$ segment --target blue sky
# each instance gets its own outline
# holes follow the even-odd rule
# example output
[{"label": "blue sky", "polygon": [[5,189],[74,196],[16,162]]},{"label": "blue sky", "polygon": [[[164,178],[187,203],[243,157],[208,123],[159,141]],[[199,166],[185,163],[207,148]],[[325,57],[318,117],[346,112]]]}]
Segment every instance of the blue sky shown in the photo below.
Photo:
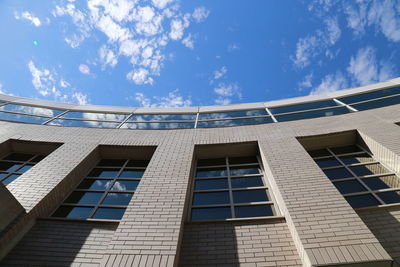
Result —
[{"label": "blue sky", "polygon": [[400,0],[365,0],[349,1],[317,0],[313,1],[271,0],[234,1],[230,0],[90,0],[86,1],[60,0],[23,1],[19,0],[1,0],[0,5],[0,34],[2,38],[0,54],[0,91],[7,94],[73,103],[125,106],[144,106],[149,107],[215,105],[266,101],[322,93],[379,82],[400,76]]}]

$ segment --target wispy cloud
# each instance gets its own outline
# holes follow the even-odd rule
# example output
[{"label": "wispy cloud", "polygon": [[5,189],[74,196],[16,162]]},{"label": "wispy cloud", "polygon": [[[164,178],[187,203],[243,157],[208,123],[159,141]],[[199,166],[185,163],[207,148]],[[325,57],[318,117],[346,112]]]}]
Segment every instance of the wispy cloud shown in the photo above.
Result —
[{"label": "wispy cloud", "polygon": [[307,88],[311,88],[312,87],[313,73],[310,73],[306,75],[302,81],[298,83],[299,89],[299,91],[302,91]]},{"label": "wispy cloud", "polygon": [[232,52],[236,51],[240,49],[240,45],[236,43],[231,43],[233,44],[229,44],[227,48],[228,52]]},{"label": "wispy cloud", "polygon": [[98,47],[98,58],[103,68],[116,66],[122,57],[127,57],[131,65],[131,70],[126,74],[127,79],[138,85],[154,83],[155,76],[159,76],[165,61],[168,57],[164,54],[165,48],[171,41],[178,41],[190,49],[194,49],[194,35],[186,32],[192,22],[198,23],[204,21],[210,13],[205,7],[196,7],[192,13],[183,13],[176,0],[131,1],[127,0],[113,1],[88,0],[87,9],[69,1],[65,1],[61,4],[57,5],[53,12],[54,17],[69,16],[76,27],[64,40],[72,47],[76,48],[89,36],[100,33],[106,37],[107,41]]},{"label": "wispy cloud", "polygon": [[339,39],[341,35],[341,30],[338,23],[338,19],[335,17],[329,17],[324,20],[326,28],[322,31],[323,30],[317,30],[314,35],[310,35],[299,39],[296,45],[296,51],[295,55],[291,57],[293,62],[296,67],[301,69],[307,67],[310,63],[312,59],[319,55],[323,53],[329,57],[330,53],[329,48],[334,45]]},{"label": "wispy cloud", "polygon": [[27,11],[21,13],[15,12],[14,15],[15,19],[19,20],[21,19],[30,21],[34,26],[39,27],[42,25],[41,20],[32,13]]},{"label": "wispy cloud", "polygon": [[226,66],[223,66],[219,69],[214,71],[214,80],[217,80],[221,78],[226,75],[226,74],[228,70]]},{"label": "wispy cloud", "polygon": [[190,98],[190,97],[185,99],[185,98],[180,95],[178,89],[175,90],[170,92],[169,92],[167,96],[164,97],[154,96],[151,98],[147,97],[142,93],[136,93],[135,96],[135,101],[139,103],[141,106],[146,107],[182,107],[191,106],[192,102]]},{"label": "wispy cloud", "polygon": [[346,78],[343,74],[344,73],[337,71],[339,72],[337,72],[333,74],[329,74],[324,77],[319,85],[315,88],[311,90],[310,94],[312,95],[321,94],[325,94],[339,90],[344,89],[348,87],[348,82]]},{"label": "wispy cloud", "polygon": [[231,103],[233,98],[235,97],[241,99],[242,95],[241,93],[241,89],[237,83],[228,83],[220,82],[217,87],[214,88],[214,92],[219,96],[215,99],[215,103],[221,105],[226,105]]},{"label": "wispy cloud", "polygon": [[51,70],[44,68],[37,67],[34,62],[30,60],[27,65],[30,72],[32,76],[32,84],[37,91],[40,95],[49,99],[66,102],[70,102],[82,104],[88,104],[88,99],[87,95],[83,94],[82,92],[78,92],[75,88],[71,87],[71,84],[58,74],[55,70]]}]

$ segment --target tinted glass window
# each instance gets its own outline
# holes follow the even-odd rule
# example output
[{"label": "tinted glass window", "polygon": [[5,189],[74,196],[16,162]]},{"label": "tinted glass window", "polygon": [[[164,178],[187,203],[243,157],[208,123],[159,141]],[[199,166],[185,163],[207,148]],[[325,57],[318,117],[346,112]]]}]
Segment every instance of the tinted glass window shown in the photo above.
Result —
[{"label": "tinted glass window", "polygon": [[78,189],[83,189],[100,190],[104,190],[108,189],[111,184],[111,181],[113,180],[104,180],[88,179],[84,179],[78,187]]},{"label": "tinted glass window", "polygon": [[231,167],[230,170],[230,175],[233,176],[249,175],[252,174],[259,174],[260,172],[258,167]]},{"label": "tinted glass window", "polygon": [[248,110],[238,111],[226,112],[206,113],[200,113],[199,116],[199,120],[221,119],[228,118],[246,117],[255,116],[263,116],[268,115],[268,114],[265,109],[259,109],[255,110]]},{"label": "tinted glass window", "polygon": [[119,208],[98,208],[93,216],[94,219],[111,219],[118,220],[122,219],[125,209]]},{"label": "tinted glass window", "polygon": [[130,201],[133,196],[133,194],[123,193],[108,193],[102,203],[102,204],[107,205],[128,205]]},{"label": "tinted glass window", "polygon": [[18,169],[18,168],[22,166],[23,165],[19,163],[5,162],[0,162],[0,170],[3,171],[14,171]]},{"label": "tinted glass window", "polygon": [[117,176],[119,172],[119,169],[107,169],[95,168],[90,172],[88,176],[91,177],[97,177],[108,178],[112,178]]},{"label": "tinted glass window", "polygon": [[76,112],[72,112],[70,111],[60,117],[65,118],[76,118],[86,120],[92,120],[111,121],[121,121],[125,120],[128,115],[120,114],[116,114],[96,113],[92,113]]},{"label": "tinted glass window", "polygon": [[367,93],[360,94],[346,97],[340,98],[340,102],[341,101],[348,104],[362,101],[369,100],[381,97],[397,94],[400,94],[400,87],[396,87],[394,88],[387,89],[381,90],[379,90]]},{"label": "tinted glass window", "polygon": [[94,205],[98,203],[102,195],[102,193],[86,192],[73,192],[65,201],[65,203],[87,204],[92,204]]},{"label": "tinted glass window", "polygon": [[216,158],[214,159],[199,159],[197,163],[197,166],[213,166],[222,165],[226,165],[226,159],[224,158]]},{"label": "tinted glass window", "polygon": [[194,121],[196,118],[196,114],[164,114],[162,115],[134,115],[130,117],[128,121]]},{"label": "tinted glass window", "polygon": [[[388,177],[379,177],[363,179],[363,181],[370,189],[375,190],[390,188],[390,186],[389,186],[391,181],[389,181],[394,179],[390,176]],[[398,179],[399,178],[395,177],[394,178],[398,181]],[[398,185],[394,186],[392,187],[397,187]],[[395,183],[398,184],[398,182]]]},{"label": "tinted glass window", "polygon": [[62,113],[64,111],[58,110],[45,108],[39,107],[28,106],[13,104],[7,104],[1,107],[0,106],[0,110],[6,111],[23,113],[32,115],[50,117],[56,116]]},{"label": "tinted glass window", "polygon": [[122,167],[126,161],[127,160],[119,159],[102,159],[98,164],[98,166],[117,167]]},{"label": "tinted glass window", "polygon": [[234,203],[244,203],[255,202],[268,201],[268,197],[267,197],[265,189],[262,189],[258,190],[249,190],[237,191],[233,191],[233,195]]},{"label": "tinted glass window", "polygon": [[389,172],[380,164],[370,164],[368,165],[358,166],[350,167],[350,168],[356,175],[361,176],[375,174],[381,174]]},{"label": "tinted glass window", "polygon": [[9,113],[1,112],[0,113],[0,120],[8,121],[19,122],[35,124],[41,124],[50,119],[48,118],[38,117],[26,115]]},{"label": "tinted glass window", "polygon": [[304,112],[291,114],[283,115],[276,115],[275,117],[278,121],[282,122],[283,121],[289,121],[305,119],[321,117],[337,115],[349,113],[351,111],[345,107],[340,107],[336,108],[328,109],[314,111]]},{"label": "tinted glass window", "polygon": [[400,192],[398,191],[394,191],[392,192],[388,192],[380,193],[376,194],[387,204],[396,203],[400,202]]},{"label": "tinted glass window", "polygon": [[79,120],[78,120],[57,119],[50,121],[47,125],[65,126],[72,127],[84,127],[103,128],[117,128],[120,123],[110,122],[87,121]]},{"label": "tinted glass window", "polygon": [[229,204],[229,193],[227,192],[213,192],[211,193],[194,193],[193,200],[193,205],[205,205],[224,204]]},{"label": "tinted glass window", "polygon": [[132,123],[134,122],[128,123],[128,122],[123,124],[120,128],[133,129],[142,129],[144,130],[149,129],[147,130],[156,129],[177,129],[194,128],[194,122],[176,122],[164,123],[160,122],[148,123]]},{"label": "tinted glass window", "polygon": [[123,170],[119,177],[124,178],[141,178],[143,176],[144,172],[145,171],[131,170],[125,170],[124,172]]},{"label": "tinted glass window", "polygon": [[360,111],[365,110],[378,108],[387,106],[399,104],[400,102],[400,96],[396,96],[394,97],[388,98],[370,102],[365,103],[357,104],[351,106]]},{"label": "tinted glass window", "polygon": [[17,161],[27,161],[34,157],[34,155],[32,154],[26,154],[16,153],[12,153],[4,158],[4,160]]},{"label": "tinted glass window", "polygon": [[196,177],[202,178],[203,177],[212,177],[223,176],[227,176],[227,169],[225,168],[207,168],[203,169],[198,169],[198,171],[196,173]]},{"label": "tinted glass window", "polygon": [[229,159],[228,157],[229,163],[230,164],[258,164],[258,162],[257,157],[230,157]]},{"label": "tinted glass window", "polygon": [[333,158],[321,159],[315,160],[315,161],[319,167],[324,168],[338,166],[342,165],[336,159],[332,157]]},{"label": "tinted glass window", "polygon": [[227,179],[209,179],[205,180],[199,180],[195,181],[195,190],[203,190],[220,189],[224,189],[228,188],[228,183]]},{"label": "tinted glass window", "polygon": [[233,178],[231,179],[231,183],[233,188],[241,188],[252,187],[263,186],[263,182],[261,177],[246,177],[242,178]]},{"label": "tinted glass window", "polygon": [[309,153],[311,157],[318,157],[331,156],[331,155],[328,150],[324,149],[320,149],[316,150],[308,151],[308,153]]},{"label": "tinted glass window", "polygon": [[344,168],[336,168],[338,169],[334,169],[324,170],[325,175],[330,179],[332,180],[344,178],[353,177],[350,172],[349,172]]},{"label": "tinted glass window", "polygon": [[360,195],[356,196],[346,197],[346,199],[353,208],[360,208],[364,207],[373,206],[379,205],[379,201],[376,199],[370,194],[366,194],[364,195]]},{"label": "tinted glass window", "polygon": [[252,217],[272,216],[274,215],[272,210],[272,206],[270,205],[255,205],[253,206],[239,206],[235,207],[235,214],[237,218]]},{"label": "tinted glass window", "polygon": [[367,154],[358,154],[360,155],[344,156],[340,157],[340,159],[344,162],[342,163],[349,164],[353,164],[364,163],[373,161],[373,159]]},{"label": "tinted glass window", "polygon": [[10,175],[2,181],[4,185],[5,183],[5,185],[9,184],[15,180],[21,175],[18,174],[14,174]]},{"label": "tinted glass window", "polygon": [[344,154],[357,152],[361,152],[363,150],[357,146],[353,145],[350,146],[346,146],[340,147],[330,148],[333,153],[338,154]]},{"label": "tinted glass window", "polygon": [[111,189],[111,190],[116,191],[132,191],[136,190],[137,187],[139,183],[139,181],[131,181],[121,180],[117,180]]},{"label": "tinted glass window", "polygon": [[367,189],[360,183],[356,180],[349,180],[351,181],[335,182],[334,184],[339,191],[340,192],[343,194],[353,193],[366,191]]},{"label": "tinted glass window", "polygon": [[89,215],[93,208],[87,207],[73,207],[61,206],[56,210],[52,216],[55,217],[62,217],[74,219],[85,219],[89,217]]},{"label": "tinted glass window", "polygon": [[273,114],[277,114],[291,112],[320,108],[331,107],[337,106],[338,104],[332,100],[326,100],[328,101],[323,101],[308,103],[296,105],[285,106],[281,107],[269,108],[269,109]]},{"label": "tinted glass window", "polygon": [[193,220],[217,220],[231,218],[231,212],[230,207],[223,207],[221,208],[194,208],[192,209],[191,218]]},{"label": "tinted glass window", "polygon": [[261,117],[259,118],[238,119],[232,120],[227,120],[207,121],[199,121],[197,125],[197,128],[204,128],[223,127],[237,126],[246,125],[251,125],[260,124],[271,123],[274,121],[269,117]]},{"label": "tinted glass window", "polygon": [[127,163],[127,167],[147,167],[148,163],[149,165],[149,160],[129,160],[128,165]]}]

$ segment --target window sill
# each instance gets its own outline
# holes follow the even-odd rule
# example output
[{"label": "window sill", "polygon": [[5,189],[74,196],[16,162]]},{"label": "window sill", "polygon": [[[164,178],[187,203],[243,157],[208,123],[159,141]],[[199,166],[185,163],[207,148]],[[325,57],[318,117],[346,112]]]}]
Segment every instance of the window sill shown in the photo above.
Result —
[{"label": "window sill", "polygon": [[185,223],[190,224],[194,224],[213,223],[225,223],[229,222],[229,223],[233,222],[252,221],[259,221],[263,220],[270,221],[285,221],[285,217],[283,216],[269,216],[265,217],[257,217],[237,218],[233,218],[221,220],[222,219],[216,220],[206,220],[188,221]]},{"label": "window sill", "polygon": [[369,211],[382,209],[396,207],[400,207],[400,203],[394,203],[390,204],[387,204],[375,206],[359,208],[355,208],[355,211],[358,212]]}]

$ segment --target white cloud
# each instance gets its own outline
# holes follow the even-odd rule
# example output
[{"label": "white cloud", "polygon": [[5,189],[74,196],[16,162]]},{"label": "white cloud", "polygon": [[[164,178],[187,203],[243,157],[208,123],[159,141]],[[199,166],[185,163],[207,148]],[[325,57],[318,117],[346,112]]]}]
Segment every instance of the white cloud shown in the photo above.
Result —
[{"label": "white cloud", "polygon": [[178,40],[182,38],[185,27],[184,23],[180,20],[172,20],[170,26],[171,30],[169,34],[170,38],[174,40]]},{"label": "white cloud", "polygon": [[103,66],[107,66],[108,65],[112,67],[114,67],[118,62],[117,56],[115,55],[113,51],[109,49],[104,45],[99,49],[99,55],[100,59],[103,64]]},{"label": "white cloud", "polygon": [[192,102],[189,97],[186,99],[180,95],[179,96],[179,91],[177,88],[176,90],[169,92],[167,96],[163,97],[161,97],[155,96],[151,99],[147,97],[142,93],[136,93],[135,96],[135,101],[139,102],[141,106],[146,107],[182,107],[191,106]]},{"label": "white cloud", "polygon": [[324,77],[319,85],[315,88],[311,90],[310,95],[325,94],[329,93],[349,87],[348,86],[348,82],[345,76],[340,72],[336,72],[335,74],[329,74]]},{"label": "white cloud", "polygon": [[187,47],[191,49],[194,49],[194,42],[193,38],[191,34],[189,34],[189,35],[185,37],[182,41],[183,44]]},{"label": "white cloud", "polygon": [[156,7],[160,9],[164,9],[167,5],[175,1],[173,0],[152,0],[152,2]]},{"label": "white cloud", "polygon": [[194,13],[193,11],[192,16],[197,23],[204,21],[209,15],[210,13],[211,12],[204,7],[197,7],[199,8],[195,8]]},{"label": "white cloud", "polygon": [[214,91],[217,95],[217,99],[215,99],[215,103],[221,105],[226,105],[231,103],[232,102],[232,98],[235,97],[240,99],[242,97],[241,93],[241,89],[238,85],[237,83],[219,83],[217,87],[214,88]]},{"label": "white cloud", "polygon": [[78,68],[79,70],[82,74],[86,74],[86,75],[90,74],[90,69],[88,65],[84,64],[80,64]]},{"label": "white cloud", "polygon": [[154,80],[150,77],[149,76],[149,71],[146,69],[141,68],[134,71],[129,72],[127,75],[128,80],[132,80],[134,83],[139,85],[144,84],[153,84]]},{"label": "white cloud", "polygon": [[76,100],[77,103],[81,105],[85,105],[88,104],[88,98],[87,100],[88,96],[80,92],[75,92],[72,94],[72,98]]},{"label": "white cloud", "polygon": [[42,25],[41,20],[37,17],[33,15],[34,14],[27,11],[26,11],[19,14],[16,11],[15,14],[14,13],[16,19],[22,19],[30,21],[34,26],[39,27]]},{"label": "white cloud", "polygon": [[235,43],[231,43],[233,44],[229,44],[227,49],[229,53],[230,52],[233,52],[240,49],[240,48],[239,44]]},{"label": "white cloud", "polygon": [[298,83],[299,89],[299,91],[302,91],[307,88],[311,88],[312,86],[313,73],[308,73],[310,74],[306,75],[302,81]]},{"label": "white cloud", "polygon": [[228,71],[226,66],[222,66],[221,69],[217,70],[214,71],[214,80],[216,80],[222,78],[227,72]]},{"label": "white cloud", "polygon": [[384,62],[378,62],[374,48],[368,46],[364,48],[359,49],[355,57],[352,56],[347,70],[351,76],[353,81],[354,81],[354,85],[364,85],[374,83],[392,78],[394,75],[394,71],[393,67],[389,64]]}]

